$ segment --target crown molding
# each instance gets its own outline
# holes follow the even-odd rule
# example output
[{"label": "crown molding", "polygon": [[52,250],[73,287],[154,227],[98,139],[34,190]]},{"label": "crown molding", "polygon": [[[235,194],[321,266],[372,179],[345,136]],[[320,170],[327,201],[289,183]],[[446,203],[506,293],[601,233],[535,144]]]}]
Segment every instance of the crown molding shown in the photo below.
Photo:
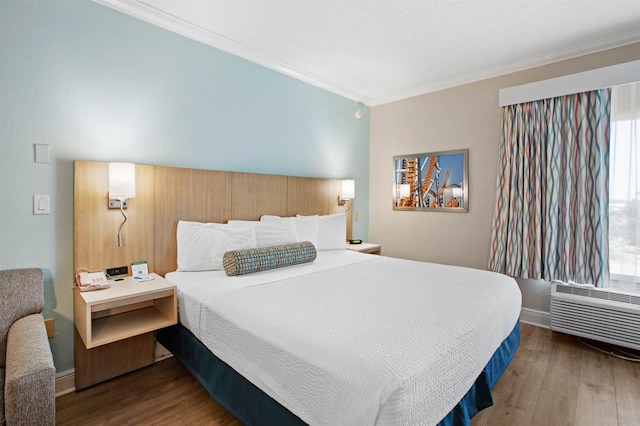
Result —
[{"label": "crown molding", "polygon": [[494,68],[478,74],[469,74],[453,79],[432,85],[425,86],[393,95],[372,98],[369,106],[376,106],[455,87],[534,68],[599,52],[640,42],[640,31],[636,31],[620,36],[591,43],[586,43],[577,47],[560,50],[551,53],[530,58],[524,61]]},{"label": "crown molding", "polygon": [[136,0],[91,0],[97,3],[194,40],[275,71],[312,85],[357,102],[361,102],[368,106],[370,100],[367,96],[320,77],[310,72],[256,51],[213,32],[198,26]]},{"label": "crown molding", "polygon": [[368,96],[340,85],[280,60],[263,54],[210,31],[145,4],[138,0],[91,0],[97,3],[194,40],[309,84],[370,107],[393,102],[479,81],[554,63],[634,43],[640,42],[640,31],[585,44],[529,58],[523,61],[493,68],[481,73],[465,74],[453,79],[397,93],[375,97]]}]

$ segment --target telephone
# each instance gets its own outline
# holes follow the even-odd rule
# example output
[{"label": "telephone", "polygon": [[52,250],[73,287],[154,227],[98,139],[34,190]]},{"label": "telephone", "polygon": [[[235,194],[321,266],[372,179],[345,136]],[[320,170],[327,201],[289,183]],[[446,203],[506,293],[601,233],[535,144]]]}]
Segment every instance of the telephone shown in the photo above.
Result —
[{"label": "telephone", "polygon": [[86,291],[97,290],[111,287],[104,272],[79,272],[76,277],[80,291]]}]

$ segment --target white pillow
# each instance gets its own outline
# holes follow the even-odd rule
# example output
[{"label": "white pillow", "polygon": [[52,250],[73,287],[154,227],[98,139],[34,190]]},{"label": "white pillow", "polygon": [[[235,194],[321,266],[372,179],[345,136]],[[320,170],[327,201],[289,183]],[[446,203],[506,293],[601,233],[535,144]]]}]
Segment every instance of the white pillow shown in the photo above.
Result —
[{"label": "white pillow", "polygon": [[313,244],[317,246],[318,232],[318,216],[317,215],[313,216],[297,216],[293,218],[294,224],[298,238],[299,242],[308,241],[312,242]]},{"label": "white pillow", "polygon": [[249,228],[253,230],[255,230],[255,226],[258,222],[259,221],[238,220],[228,220],[227,224],[231,226],[236,229],[240,229]]},{"label": "white pillow", "polygon": [[278,220],[282,219],[282,217],[274,215],[265,215],[267,214],[260,216],[260,221],[271,221]]},{"label": "white pillow", "polygon": [[257,247],[266,247],[283,244],[294,243],[298,242],[298,238],[294,224],[293,218],[282,218],[277,220],[269,220],[257,222],[255,226],[255,234]]},{"label": "white pillow", "polygon": [[346,249],[346,217],[345,213],[339,213],[339,214],[320,216],[318,217],[317,232],[317,239],[316,248],[318,251],[323,250]]},{"label": "white pillow", "polygon": [[259,218],[261,222],[269,221],[268,222],[283,220],[289,220],[293,219],[294,227],[298,238],[298,242],[309,241],[316,245],[317,239],[317,221],[318,215],[310,216],[304,216],[298,215],[292,218],[269,215],[263,215]]},{"label": "white pillow", "polygon": [[253,227],[242,224],[232,224],[228,225],[215,223],[207,223],[179,221],[177,229],[177,255],[178,271],[223,270],[222,259],[225,252],[229,251],[256,247],[256,239]]}]

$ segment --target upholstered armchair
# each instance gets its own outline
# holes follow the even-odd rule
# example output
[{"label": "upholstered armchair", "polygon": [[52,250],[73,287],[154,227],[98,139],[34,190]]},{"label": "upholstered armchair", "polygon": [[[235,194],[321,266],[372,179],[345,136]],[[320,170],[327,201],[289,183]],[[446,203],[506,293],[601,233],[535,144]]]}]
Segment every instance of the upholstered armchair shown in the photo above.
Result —
[{"label": "upholstered armchair", "polygon": [[44,302],[43,289],[43,272],[39,269],[16,269],[0,271],[0,426],[25,425],[55,425],[55,369],[42,314]]}]

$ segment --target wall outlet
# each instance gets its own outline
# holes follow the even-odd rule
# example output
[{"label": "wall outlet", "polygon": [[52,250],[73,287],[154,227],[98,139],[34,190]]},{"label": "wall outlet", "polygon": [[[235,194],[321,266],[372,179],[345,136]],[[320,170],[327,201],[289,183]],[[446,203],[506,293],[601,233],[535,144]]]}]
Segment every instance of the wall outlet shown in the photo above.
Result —
[{"label": "wall outlet", "polygon": [[106,270],[106,274],[110,276],[112,276],[123,275],[128,274],[128,266],[119,266],[121,267],[107,268]]}]

